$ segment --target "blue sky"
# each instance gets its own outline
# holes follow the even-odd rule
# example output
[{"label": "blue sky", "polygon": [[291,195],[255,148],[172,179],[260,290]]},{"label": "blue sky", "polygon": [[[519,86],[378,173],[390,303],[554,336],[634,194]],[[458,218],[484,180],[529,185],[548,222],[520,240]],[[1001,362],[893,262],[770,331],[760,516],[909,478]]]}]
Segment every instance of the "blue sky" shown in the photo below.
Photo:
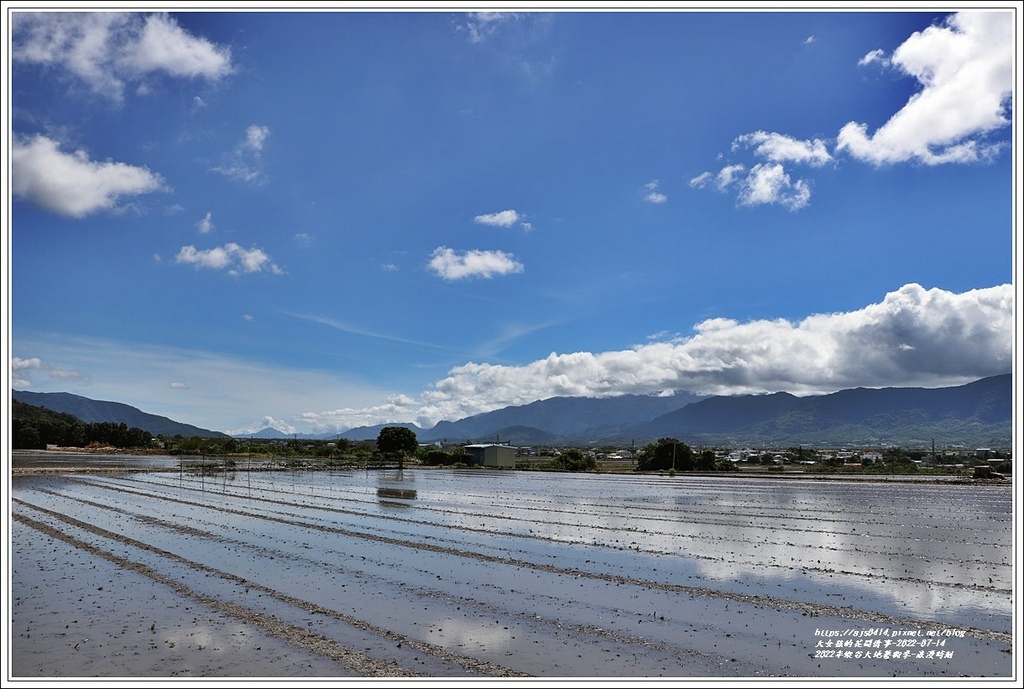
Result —
[{"label": "blue sky", "polygon": [[1021,134],[1011,108],[1019,2],[988,12],[715,12],[662,6],[661,11],[526,11],[496,14],[444,10],[132,13],[29,13],[10,3],[7,54],[7,322],[11,388],[118,401],[205,428],[244,434],[270,425],[286,433],[323,433],[383,422],[433,423],[559,395],[601,396],[686,390],[708,394],[823,393],[851,387],[955,385],[1012,370],[1016,281],[1012,133]]}]

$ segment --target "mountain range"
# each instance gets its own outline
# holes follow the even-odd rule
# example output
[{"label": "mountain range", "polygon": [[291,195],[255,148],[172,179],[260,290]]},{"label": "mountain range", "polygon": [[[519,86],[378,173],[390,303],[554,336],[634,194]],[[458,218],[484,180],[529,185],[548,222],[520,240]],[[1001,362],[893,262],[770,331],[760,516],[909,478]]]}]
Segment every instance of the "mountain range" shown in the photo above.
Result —
[{"label": "mountain range", "polygon": [[[642,445],[666,436],[696,446],[782,446],[927,447],[931,445],[975,447],[1009,447],[1012,443],[1012,374],[1003,374],[960,386],[941,388],[855,388],[830,394],[799,397],[788,393],[703,397],[684,392],[671,396],[626,395],[609,398],[556,397],[520,406],[512,406],[454,421],[442,421],[427,429],[403,422],[360,427],[340,433],[299,436],[304,438],[366,440],[376,439],[382,427],[399,425],[412,429],[421,442],[506,442],[516,445]],[[123,421],[156,434],[218,436],[225,435],[177,423],[177,427],[194,431],[166,430],[173,421],[112,402],[98,402],[66,393],[30,393],[14,390],[15,399],[77,416],[84,421]],[[294,437],[269,428],[245,437],[282,438]],[[102,416],[118,412],[117,419]]]},{"label": "mountain range", "polygon": [[62,413],[70,414],[85,423],[99,423],[103,422],[124,423],[130,428],[135,427],[148,431],[153,435],[218,438],[229,438],[228,434],[174,421],[166,417],[147,413],[129,405],[110,401],[99,401],[65,392],[47,393],[13,390],[12,395],[13,399],[24,403]]}]

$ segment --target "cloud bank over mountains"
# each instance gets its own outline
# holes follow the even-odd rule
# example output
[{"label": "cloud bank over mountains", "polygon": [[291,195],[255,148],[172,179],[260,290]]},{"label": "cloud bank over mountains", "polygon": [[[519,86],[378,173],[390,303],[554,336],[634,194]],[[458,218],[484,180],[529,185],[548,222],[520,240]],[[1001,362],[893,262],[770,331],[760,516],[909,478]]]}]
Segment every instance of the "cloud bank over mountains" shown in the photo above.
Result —
[{"label": "cloud bank over mountains", "polygon": [[[694,324],[693,335],[649,342],[619,351],[556,353],[520,366],[470,362],[454,367],[418,395],[359,388],[353,381],[322,372],[295,371],[208,353],[163,348],[158,351],[124,348],[116,342],[66,343],[33,346],[43,356],[13,360],[13,381],[18,389],[42,389],[47,381],[64,385],[109,377],[101,367],[115,365],[145,388],[147,379],[179,381],[180,386],[163,385],[167,400],[156,400],[171,409],[220,404],[227,390],[238,413],[251,413],[252,423],[219,430],[234,434],[252,433],[266,427],[265,417],[274,418],[273,427],[284,432],[340,432],[357,426],[406,422],[429,428],[442,420],[456,420],[477,414],[557,396],[605,397],[626,394],[668,394],[675,390],[718,395],[754,394],[784,391],[799,395],[822,394],[852,387],[946,387],[1012,371],[1014,289],[1008,284],[958,293],[909,283],[864,308],[848,312],[811,315],[797,322],[781,319],[741,322],[719,317]],[[331,408],[330,401],[336,388],[359,396],[364,406]],[[289,417],[267,414],[267,405],[308,409]],[[105,352],[86,360],[67,360],[80,351]],[[258,390],[274,389],[279,399],[267,400]],[[181,370],[195,371],[195,380],[180,381]]]},{"label": "cloud bank over mountains", "polygon": [[853,312],[811,315],[797,323],[781,319],[746,322],[717,318],[695,324],[693,336],[639,345],[623,351],[556,353],[524,365],[510,366],[471,362],[455,367],[416,399],[397,395],[378,407],[302,413],[296,420],[319,432],[385,422],[413,422],[423,426],[556,396],[610,396],[624,394],[666,394],[676,390],[719,395],[748,394],[785,391],[800,395],[832,392],[849,387],[950,386],[1011,371],[1013,286],[1004,285],[957,294],[910,284],[886,295],[882,301]]}]

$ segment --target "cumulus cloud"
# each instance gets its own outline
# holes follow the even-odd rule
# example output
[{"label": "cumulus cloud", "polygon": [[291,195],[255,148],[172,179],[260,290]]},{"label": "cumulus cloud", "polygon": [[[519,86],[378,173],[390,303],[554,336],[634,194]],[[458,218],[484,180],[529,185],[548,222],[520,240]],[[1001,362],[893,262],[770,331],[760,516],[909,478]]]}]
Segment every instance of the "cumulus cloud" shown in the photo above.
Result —
[{"label": "cumulus cloud", "polygon": [[742,164],[730,165],[723,168],[716,174],[705,172],[690,180],[690,187],[701,188],[713,186],[720,192],[724,193],[735,188],[739,205],[746,206],[755,206],[773,204],[785,207],[792,211],[800,210],[809,204],[811,195],[809,183],[801,179],[793,180],[782,164],[777,163],[759,163],[748,169]]},{"label": "cumulus cloud", "polygon": [[886,295],[882,301],[854,312],[812,315],[797,323],[780,319],[741,323],[724,317],[697,323],[692,337],[642,344],[628,350],[598,353],[582,352],[557,354],[520,366],[469,363],[454,368],[421,396],[417,419],[421,426],[554,396],[609,396],[627,393],[642,394],[679,390],[710,394],[748,394],[783,391],[799,394],[825,393],[851,387],[926,386],[956,385],[1012,370],[1013,295],[1012,284],[958,294],[912,283]]},{"label": "cumulus cloud", "polygon": [[857,63],[861,66],[876,64],[916,78],[923,88],[871,136],[866,124],[851,121],[843,126],[834,142],[819,139],[803,140],[775,132],[757,131],[735,137],[731,153],[751,152],[763,162],[748,166],[738,163],[725,166],[717,174],[707,170],[691,179],[690,186],[696,188],[715,187],[719,192],[736,191],[740,206],[780,205],[794,211],[808,206],[812,192],[808,180],[793,177],[793,166],[823,167],[841,153],[878,166],[903,162],[918,162],[931,165],[985,161],[995,157],[1007,144],[989,138],[1010,124],[1008,113],[1011,103],[1014,53],[1012,13],[1000,11],[953,13],[942,23],[912,35],[888,57],[883,50],[871,50]]},{"label": "cumulus cloud", "polygon": [[793,210],[798,210],[807,206],[810,198],[810,190],[806,182],[802,180],[792,181],[780,163],[755,165],[740,186],[738,201],[741,205],[750,206],[769,204],[778,204]]},{"label": "cumulus cloud", "polygon": [[472,250],[459,254],[450,248],[442,246],[435,249],[427,267],[443,279],[451,281],[474,277],[489,278],[494,276],[523,272],[524,266],[516,260],[513,255],[499,250]]},{"label": "cumulus cloud", "polygon": [[817,168],[832,160],[825,141],[821,139],[807,140],[799,140],[786,135],[774,132],[758,131],[742,135],[736,138],[731,148],[735,151],[741,147],[753,148],[755,155],[772,162],[790,162],[806,164]]},{"label": "cumulus cloud", "polygon": [[210,233],[215,227],[212,221],[212,212],[207,212],[203,218],[199,220],[196,224],[197,229],[202,233]]},{"label": "cumulus cloud", "polygon": [[737,163],[724,166],[718,173],[705,172],[691,179],[690,186],[696,188],[705,188],[711,186],[723,193],[735,188],[738,195],[738,203],[743,206],[753,206],[773,204],[785,207],[792,211],[799,210],[809,205],[811,195],[810,184],[804,179],[794,179],[782,164],[805,165],[811,167],[820,167],[833,160],[823,139],[802,140],[779,133],[760,130],[735,137],[732,146],[732,152],[751,150],[754,156],[766,160],[750,167]]},{"label": "cumulus cloud", "polygon": [[532,223],[526,221],[524,215],[512,209],[502,211],[488,214],[478,215],[474,217],[474,223],[497,227],[511,227],[517,224],[527,233],[533,229]]},{"label": "cumulus cloud", "polygon": [[262,161],[262,151],[271,132],[270,128],[266,126],[253,124],[248,127],[242,141],[231,151],[225,155],[222,164],[213,168],[213,171],[243,182],[257,184],[262,183],[265,179]]},{"label": "cumulus cloud", "polygon": [[257,248],[245,249],[235,243],[229,243],[224,246],[201,250],[192,245],[185,246],[180,249],[176,257],[176,262],[180,264],[190,264],[198,268],[205,268],[217,270],[228,270],[229,274],[236,275],[243,273],[256,273],[266,271],[276,274],[284,273],[262,249]]},{"label": "cumulus cloud", "polygon": [[262,421],[251,425],[228,431],[228,435],[238,436],[251,435],[268,428],[274,429],[286,435],[291,435],[296,433],[297,429],[291,424],[286,421],[277,419],[269,415],[263,417]]},{"label": "cumulus cloud", "polygon": [[[914,34],[898,47],[887,62],[892,68],[915,78],[922,86],[898,112],[871,136],[866,124],[851,121],[842,128],[838,136],[837,150],[844,151],[858,159],[878,165],[914,161],[930,165],[974,162],[992,157],[1002,146],[989,142],[986,136],[1007,126],[1013,84],[1014,26],[1012,13],[996,11],[953,13],[942,25],[935,25]],[[873,51],[861,60],[861,65],[885,60],[883,52]]]},{"label": "cumulus cloud", "polygon": [[24,388],[31,387],[32,383],[30,372],[34,370],[38,370],[42,369],[42,362],[38,357],[26,358],[13,357],[11,366],[12,370],[12,386],[16,388]]},{"label": "cumulus cloud", "polygon": [[15,62],[37,64],[49,68],[56,67],[81,80],[93,91],[116,101],[122,101],[127,84],[136,82],[139,93],[150,89],[143,80],[150,75],[161,74],[178,78],[200,78],[215,81],[233,72],[229,49],[188,33],[169,15],[96,12],[54,13],[33,13],[17,12],[12,14],[12,55]]},{"label": "cumulus cloud", "polygon": [[33,383],[31,371],[45,372],[50,379],[62,382],[88,382],[88,376],[77,370],[58,367],[44,362],[38,357],[23,358],[13,357],[11,365],[12,377],[11,383],[13,388],[27,388],[32,387]]},{"label": "cumulus cloud", "polygon": [[494,213],[475,216],[474,221],[479,224],[502,227],[510,227],[516,224],[520,217],[516,210],[506,210]]},{"label": "cumulus cloud", "polygon": [[12,173],[12,191],[15,196],[28,200],[48,210],[68,217],[79,218],[101,210],[118,210],[118,204],[122,199],[159,190],[163,187],[163,178],[144,167],[136,167],[121,162],[91,160],[84,150],[70,152],[62,151],[59,142],[41,134],[28,138],[16,137],[11,153]]}]

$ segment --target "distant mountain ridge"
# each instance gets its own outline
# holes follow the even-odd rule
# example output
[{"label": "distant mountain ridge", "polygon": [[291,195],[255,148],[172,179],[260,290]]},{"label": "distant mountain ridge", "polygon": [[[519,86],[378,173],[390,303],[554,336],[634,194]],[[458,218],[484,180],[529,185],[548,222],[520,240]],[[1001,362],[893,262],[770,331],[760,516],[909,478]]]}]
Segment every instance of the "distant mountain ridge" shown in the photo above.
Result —
[{"label": "distant mountain ridge", "polygon": [[806,444],[833,443],[859,445],[926,445],[933,440],[944,445],[962,443],[979,446],[1010,446],[1012,438],[1012,375],[1006,374],[979,380],[962,386],[942,388],[855,388],[819,396],[797,397],[787,393],[732,397],[714,397],[695,403],[633,428],[637,434],[652,437],[676,436],[687,442],[724,445],[747,444]]},{"label": "distant mountain ridge", "polygon": [[552,436],[556,439],[588,439],[595,434],[606,435],[609,429],[645,422],[705,398],[691,393],[678,393],[670,396],[640,395],[625,395],[605,398],[555,397],[530,403],[526,405],[508,407],[454,421],[441,421],[429,430],[422,431],[422,438],[427,441],[446,439],[454,441],[469,439],[477,440],[499,436],[512,442],[512,434],[523,436],[525,429],[535,429],[541,436]]},{"label": "distant mountain ridge", "polygon": [[95,400],[69,393],[47,393],[13,390],[12,398],[24,403],[62,413],[71,414],[86,423],[98,423],[103,422],[124,423],[129,427],[136,427],[149,432],[154,435],[193,437],[228,438],[227,434],[177,422],[165,417],[147,413],[128,405],[116,402]]},{"label": "distant mountain ridge", "polygon": [[[1003,374],[960,386],[941,388],[855,388],[824,395],[800,397],[787,393],[755,395],[702,397],[688,393],[666,396],[627,395],[608,398],[557,397],[467,417],[457,421],[441,421],[428,430],[409,423],[390,423],[354,428],[341,433],[288,435],[270,428],[235,437],[373,440],[385,426],[402,426],[413,430],[421,442],[506,442],[516,445],[642,445],[664,437],[674,437],[693,446],[879,446],[928,447],[933,441],[941,446],[1008,447],[1012,446],[1012,374]],[[179,423],[113,402],[99,402],[67,393],[34,393],[14,391],[15,400],[72,414],[86,422],[115,421],[142,428],[155,434],[212,437],[228,437],[221,433]]]}]

